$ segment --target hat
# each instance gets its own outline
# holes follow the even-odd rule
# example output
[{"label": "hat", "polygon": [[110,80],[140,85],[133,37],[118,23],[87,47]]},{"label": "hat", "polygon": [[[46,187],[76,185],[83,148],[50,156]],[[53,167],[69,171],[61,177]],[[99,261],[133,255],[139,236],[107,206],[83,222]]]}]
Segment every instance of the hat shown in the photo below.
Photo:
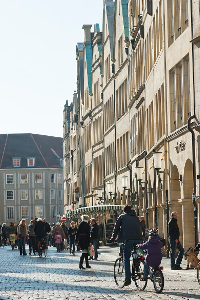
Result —
[{"label": "hat", "polygon": [[56,231],[56,234],[59,234],[59,231]]}]

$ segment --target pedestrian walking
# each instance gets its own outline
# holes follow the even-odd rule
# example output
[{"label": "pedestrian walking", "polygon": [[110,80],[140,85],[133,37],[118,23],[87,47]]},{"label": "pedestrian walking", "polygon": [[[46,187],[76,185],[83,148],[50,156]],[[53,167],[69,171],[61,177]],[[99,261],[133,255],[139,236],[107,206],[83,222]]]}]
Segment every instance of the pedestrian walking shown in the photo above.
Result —
[{"label": "pedestrian walking", "polygon": [[95,255],[94,258],[94,260],[97,260],[98,256],[98,249],[97,251],[98,245],[98,226],[95,218],[92,218],[91,221],[91,242],[93,246]]},{"label": "pedestrian walking", "polygon": [[[170,238],[171,254],[171,269],[174,270],[180,270],[182,269],[180,265],[181,264],[184,252],[184,250],[179,240],[180,232],[179,233],[179,228],[177,222],[177,211],[176,213],[175,211],[171,213],[171,219],[169,223],[169,234]],[[179,251],[175,264],[175,257],[176,247]]]},{"label": "pedestrian walking", "polygon": [[9,236],[8,230],[8,226],[7,228],[6,223],[3,223],[2,228],[2,241],[3,247],[7,245],[7,241]]},{"label": "pedestrian walking", "polygon": [[57,250],[57,252],[60,252],[61,250],[62,237],[59,233],[59,231],[56,231],[56,234],[54,238],[55,239],[55,243]]},{"label": "pedestrian walking", "polygon": [[14,250],[16,241],[16,227],[13,222],[10,222],[10,225],[8,227],[8,232],[11,248],[12,246],[12,250]]},{"label": "pedestrian walking", "polygon": [[74,256],[75,254],[75,243],[77,231],[77,229],[75,225],[75,222],[73,221],[72,220],[71,225],[69,228],[68,232],[70,240],[68,241],[70,242],[69,246],[70,244],[69,249],[71,255],[71,252]]},{"label": "pedestrian walking", "polygon": [[83,262],[85,258],[86,264],[86,268],[91,268],[88,261],[88,248],[90,244],[90,226],[88,222],[89,221],[89,217],[88,215],[84,215],[80,218],[82,218],[82,222],[80,224],[78,228],[77,235],[77,240],[79,244],[81,251],[82,249],[82,254],[80,258],[79,267],[81,269],[85,269],[83,266]]},{"label": "pedestrian walking", "polygon": [[[62,228],[60,223],[58,222],[57,222],[53,230],[52,236],[54,237],[52,238],[55,238],[56,232],[59,231],[60,236],[61,234],[62,240],[62,244],[65,237],[65,234],[63,228]],[[65,248],[63,247],[65,246],[61,245],[61,251]]]},{"label": "pedestrian walking", "polygon": [[31,255],[32,249],[34,254],[35,256],[35,252],[37,251],[37,243],[35,231],[35,224],[33,220],[31,220],[28,230],[29,236],[29,255]]},{"label": "pedestrian walking", "polygon": [[22,219],[20,222],[20,223],[17,228],[17,235],[19,240],[20,246],[20,255],[27,255],[25,248],[26,236],[27,238],[28,234],[26,224],[26,219]]}]

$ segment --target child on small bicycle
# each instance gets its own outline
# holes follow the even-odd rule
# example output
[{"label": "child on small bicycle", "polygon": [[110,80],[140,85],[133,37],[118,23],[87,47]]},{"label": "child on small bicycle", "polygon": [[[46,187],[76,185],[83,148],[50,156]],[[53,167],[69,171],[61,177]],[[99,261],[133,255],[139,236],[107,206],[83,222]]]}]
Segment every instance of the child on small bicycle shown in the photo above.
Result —
[{"label": "child on small bicycle", "polygon": [[149,237],[147,241],[147,242],[138,245],[139,248],[143,250],[146,249],[147,249],[147,254],[144,266],[144,274],[143,278],[144,280],[147,279],[149,271],[149,266],[153,267],[154,268],[158,267],[160,265],[162,258],[161,247],[162,249],[163,245],[161,241],[159,240],[158,233],[157,229],[151,229],[149,232]]}]

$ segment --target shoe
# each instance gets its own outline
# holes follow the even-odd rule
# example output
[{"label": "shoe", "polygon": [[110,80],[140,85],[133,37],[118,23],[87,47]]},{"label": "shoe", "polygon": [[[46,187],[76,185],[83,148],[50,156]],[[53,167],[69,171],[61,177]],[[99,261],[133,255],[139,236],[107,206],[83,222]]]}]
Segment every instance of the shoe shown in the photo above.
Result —
[{"label": "shoe", "polygon": [[85,267],[81,266],[79,266],[79,269],[85,269]]},{"label": "shoe", "polygon": [[90,265],[86,265],[86,268],[91,268],[91,266]]},{"label": "shoe", "polygon": [[97,258],[92,259],[96,261],[97,261]]},{"label": "shoe", "polygon": [[176,265],[171,269],[174,270],[182,270],[182,266],[181,268],[180,265]]},{"label": "shoe", "polygon": [[122,287],[127,286],[131,284],[131,279],[129,280],[125,280],[122,286]]},{"label": "shoe", "polygon": [[25,256],[28,254],[26,253],[22,254]]}]

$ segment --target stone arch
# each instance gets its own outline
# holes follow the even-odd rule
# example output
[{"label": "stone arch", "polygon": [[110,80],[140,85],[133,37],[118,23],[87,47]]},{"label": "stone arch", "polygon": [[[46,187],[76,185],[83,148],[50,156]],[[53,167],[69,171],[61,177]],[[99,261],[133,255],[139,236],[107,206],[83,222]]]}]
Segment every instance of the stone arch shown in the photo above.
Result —
[{"label": "stone arch", "polygon": [[176,211],[178,215],[178,220],[177,220],[179,228],[180,234],[180,238],[181,244],[183,240],[182,221],[182,205],[180,200],[181,198],[181,188],[179,178],[179,173],[178,169],[176,165],[173,165],[171,170],[171,174],[170,187],[171,185],[170,192],[170,203],[169,201],[170,215],[172,211]]},{"label": "stone arch", "polygon": [[193,165],[190,159],[187,159],[186,163],[185,163],[183,179],[183,194],[185,199],[192,199],[193,187]]}]

